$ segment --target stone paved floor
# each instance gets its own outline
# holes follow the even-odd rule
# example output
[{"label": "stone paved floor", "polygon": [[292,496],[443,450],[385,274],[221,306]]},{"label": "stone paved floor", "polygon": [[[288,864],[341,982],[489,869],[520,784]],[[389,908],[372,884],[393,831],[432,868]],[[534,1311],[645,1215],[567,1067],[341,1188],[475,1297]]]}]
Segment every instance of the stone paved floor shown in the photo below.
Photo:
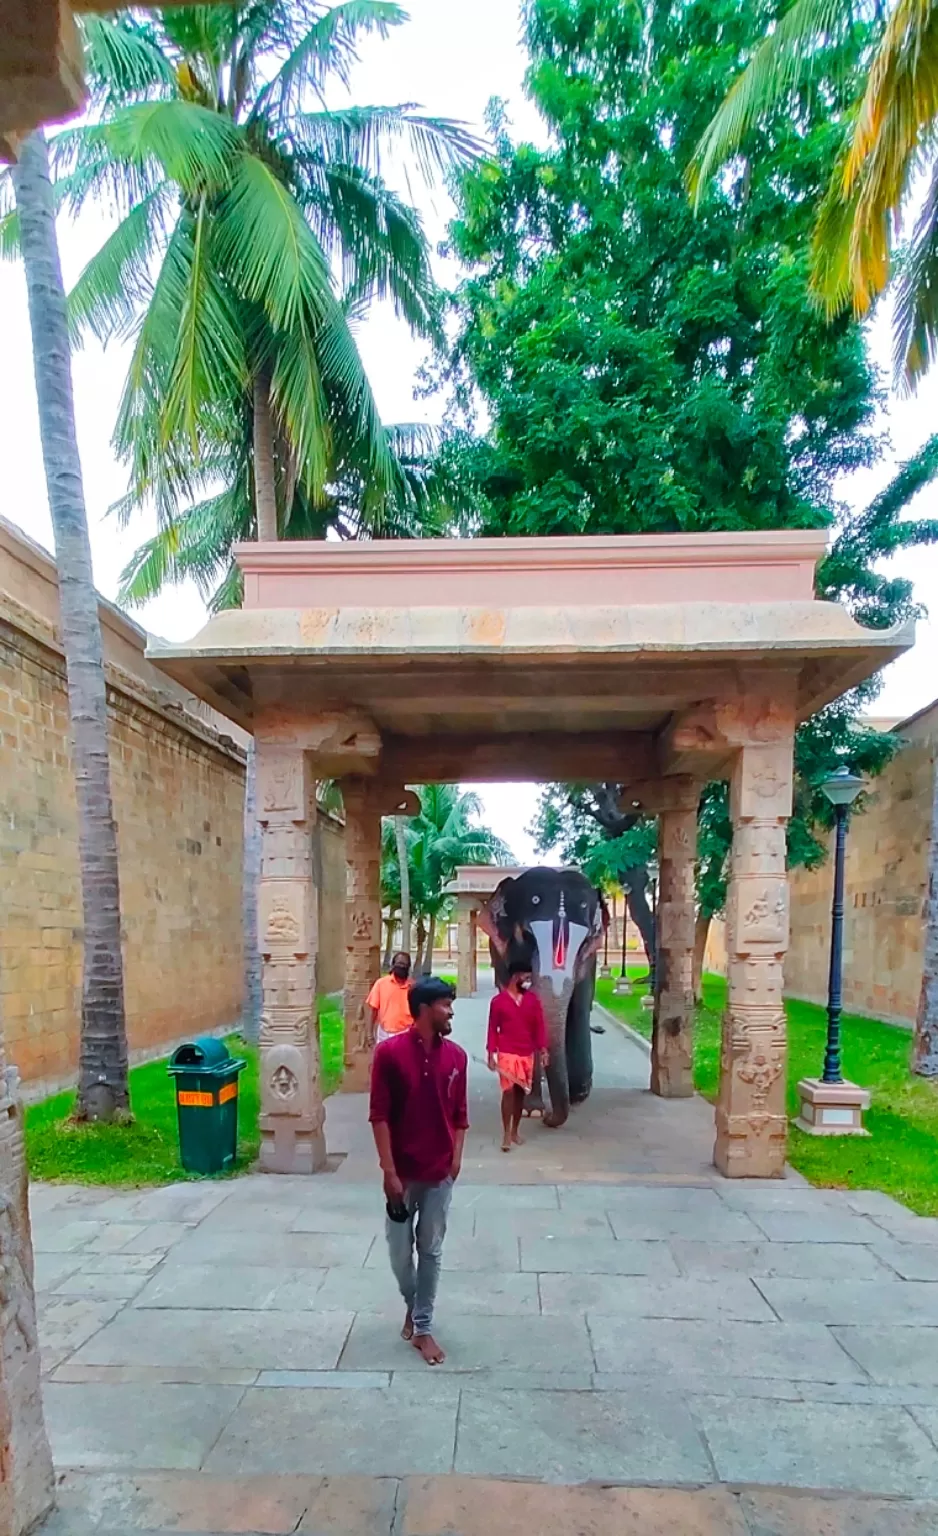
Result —
[{"label": "stone paved floor", "polygon": [[[34,1188],[34,1228],[47,1418],[61,1484],[54,1536],[153,1531],[323,1532],[488,1535],[495,1508],[506,1527],[536,1507],[549,1530],[782,1536],[803,1531],[862,1536],[938,1533],[938,1222],[916,1218],[883,1195],[816,1191],[794,1177],[770,1184],[720,1181],[709,1164],[713,1112],[700,1101],[667,1104],[646,1094],[647,1055],[611,1023],[595,1041],[597,1089],[561,1133],[530,1125],[527,1146],[506,1157],[497,1150],[496,1083],[473,1062],[473,1127],[453,1210],[437,1317],[447,1365],[432,1373],[397,1336],[400,1310],[382,1251],[382,1201],[361,1097],[329,1101],[329,1148],[346,1154],[334,1174],[310,1180],[260,1177],[124,1193],[56,1186]],[[484,1001],[460,1004],[456,1031],[475,1059],[482,1056]],[[791,1489],[856,1495],[819,1502]],[[556,1486],[518,1489],[519,1478]],[[740,1492],[760,1485],[789,1492]]]}]

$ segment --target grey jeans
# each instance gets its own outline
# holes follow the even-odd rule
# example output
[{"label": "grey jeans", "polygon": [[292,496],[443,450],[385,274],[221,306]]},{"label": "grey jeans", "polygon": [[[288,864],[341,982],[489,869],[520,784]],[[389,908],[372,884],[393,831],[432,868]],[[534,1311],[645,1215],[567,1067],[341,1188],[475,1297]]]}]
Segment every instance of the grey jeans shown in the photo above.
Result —
[{"label": "grey jeans", "polygon": [[[391,1267],[406,1305],[412,1316],[415,1336],[430,1334],[441,1266],[441,1257],[453,1187],[452,1178],[439,1183],[411,1183],[406,1187],[404,1198],[411,1218],[406,1222],[394,1222],[386,1217],[386,1234]],[[417,1257],[414,1263],[415,1240]]]}]

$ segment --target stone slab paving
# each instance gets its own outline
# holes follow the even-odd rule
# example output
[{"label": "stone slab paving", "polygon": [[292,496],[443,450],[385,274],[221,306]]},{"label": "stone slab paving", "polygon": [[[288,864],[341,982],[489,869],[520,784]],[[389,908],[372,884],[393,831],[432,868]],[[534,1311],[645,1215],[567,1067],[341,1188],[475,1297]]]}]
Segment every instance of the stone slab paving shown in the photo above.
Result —
[{"label": "stone slab paving", "polygon": [[[646,1093],[647,1055],[612,1025],[596,1041],[597,1090],[559,1134],[531,1123],[525,1146],[506,1157],[498,1151],[497,1088],[483,1068],[473,1064],[473,1124],[447,1242],[437,1323],[448,1361],[432,1373],[397,1335],[400,1307],[385,1260],[382,1199],[361,1097],[329,1101],[330,1147],[344,1154],[334,1174],[315,1179],[259,1177],[127,1192],[38,1185],[32,1193],[47,1420],[61,1481],[60,1509],[46,1528],[52,1536],[117,1536],[117,1532],[395,1532],[399,1536],[489,1536],[494,1525],[584,1532],[842,1536],[936,1536],[938,1523],[938,1228],[878,1194],[812,1190],[794,1175],[779,1183],[722,1182],[709,1164],[713,1112],[698,1100],[667,1104]],[[484,1004],[460,1005],[457,1030],[474,1057],[481,1057]],[[743,1491],[776,1484],[785,1494]]]}]

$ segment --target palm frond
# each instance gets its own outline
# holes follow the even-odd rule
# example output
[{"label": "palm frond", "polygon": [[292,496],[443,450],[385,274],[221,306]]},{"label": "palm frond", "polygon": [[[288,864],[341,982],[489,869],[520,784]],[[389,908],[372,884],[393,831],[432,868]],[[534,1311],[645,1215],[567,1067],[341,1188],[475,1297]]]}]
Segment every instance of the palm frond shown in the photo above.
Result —
[{"label": "palm frond", "polygon": [[796,90],[811,81],[817,67],[820,45],[836,39],[853,20],[853,8],[843,0],[797,0],[780,19],[775,29],[759,45],[746,69],[739,75],[695,149],[688,172],[688,183],[696,206],[715,172],[738,152],[747,134],[767,112],[784,104]]},{"label": "palm frond", "polygon": [[894,327],[894,362],[896,378],[909,389],[938,358],[938,160],[936,160],[927,194],[916,222],[909,248],[900,267],[895,286]]},{"label": "palm frond", "polygon": [[317,343],[309,326],[297,325],[280,340],[271,385],[271,397],[275,412],[289,441],[298,476],[308,495],[316,501],[322,497],[330,471],[332,440],[329,409],[324,390]]},{"label": "palm frond", "polygon": [[241,154],[233,170],[228,189],[216,208],[216,254],[244,299],[260,305],[276,330],[287,332],[304,323],[305,316],[321,316],[334,301],[331,276],[324,254],[289,188],[274,173],[270,166],[252,153]]},{"label": "palm frond", "polygon": [[233,161],[243,143],[239,129],[224,116],[194,102],[177,98],[135,103],[114,111],[106,120],[58,135],[54,146],[66,154],[72,147],[78,164],[100,169],[103,164],[154,175],[175,183],[183,194],[196,199],[205,192],[221,192],[228,183]]},{"label": "palm frond", "polygon": [[175,81],[174,65],[161,48],[156,32],[149,22],[126,14],[110,17],[90,14],[82,17],[79,24],[84,46],[84,62],[93,103],[97,106],[120,105],[135,97],[152,93],[171,94]]},{"label": "palm frond", "polygon": [[486,147],[460,121],[423,115],[413,103],[390,106],[353,107],[295,114],[289,123],[289,136],[298,146],[320,156],[325,165],[356,165],[372,176],[381,176],[383,158],[393,146],[401,144],[410,151],[424,180],[430,185],[439,175],[464,167],[482,156]]},{"label": "palm frond", "polygon": [[178,585],[193,578],[204,599],[211,595],[221,574],[227,569],[232,543],[247,533],[250,505],[243,483],[237,481],[234,486],[192,507],[182,516],[163,527],[136,550],[121,574],[117,601],[128,606],[141,606],[156,596],[168,585]]},{"label": "palm frond", "polygon": [[166,218],[171,200],[171,189],[164,183],[145,197],[130,211],[87,264],[69,294],[69,320],[73,338],[77,343],[86,329],[103,343],[114,336],[125,336],[130,332],[140,311],[152,292],[151,263],[166,238]]},{"label": "palm frond", "polygon": [[190,264],[184,305],[180,314],[172,370],[162,409],[162,434],[164,442],[180,434],[187,437],[196,458],[206,408],[232,388],[247,387],[248,369],[238,318],[220,281],[211,257],[212,227],[203,199],[192,224]]},{"label": "palm frond", "polygon": [[407,16],[399,5],[383,0],[347,0],[327,10],[308,26],[275,75],[258,93],[250,115],[253,120],[265,120],[276,125],[282,124],[297,108],[310,90],[321,99],[330,75],[336,76],[345,87],[349,87],[351,67],[358,59],[357,43],[360,36],[372,33],[386,39],[391,28],[402,23]]}]

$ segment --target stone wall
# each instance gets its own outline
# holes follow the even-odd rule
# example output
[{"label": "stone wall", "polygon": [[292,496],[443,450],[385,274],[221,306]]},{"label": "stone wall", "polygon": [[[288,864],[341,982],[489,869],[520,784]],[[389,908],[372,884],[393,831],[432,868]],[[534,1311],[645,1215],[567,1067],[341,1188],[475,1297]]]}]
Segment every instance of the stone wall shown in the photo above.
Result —
[{"label": "stone wall", "polygon": [[[938,735],[938,702],[896,727],[906,744],[871,787],[866,810],[852,819],[848,836],[845,874],[844,1005],[848,1010],[907,1025],[914,1024],[922,976],[922,941],[931,827],[932,791]],[[824,1004],[827,996],[833,868],[829,859],[815,871],[797,870],[791,876],[791,942],[785,966],[786,994]]]},{"label": "stone wall", "polygon": [[[101,614],[107,666],[113,796],[119,847],[129,1048],[142,1055],[189,1034],[234,1024],[241,1012],[241,890],[244,758],[237,728],[194,701],[144,660],[145,634],[102,600]],[[3,787],[0,827],[0,984],[7,1055],[27,1085],[68,1080],[77,1064],[81,971],[81,922],[76,823],[64,664],[57,631],[58,607],[55,568],[49,556],[0,521],[0,783]]]}]

